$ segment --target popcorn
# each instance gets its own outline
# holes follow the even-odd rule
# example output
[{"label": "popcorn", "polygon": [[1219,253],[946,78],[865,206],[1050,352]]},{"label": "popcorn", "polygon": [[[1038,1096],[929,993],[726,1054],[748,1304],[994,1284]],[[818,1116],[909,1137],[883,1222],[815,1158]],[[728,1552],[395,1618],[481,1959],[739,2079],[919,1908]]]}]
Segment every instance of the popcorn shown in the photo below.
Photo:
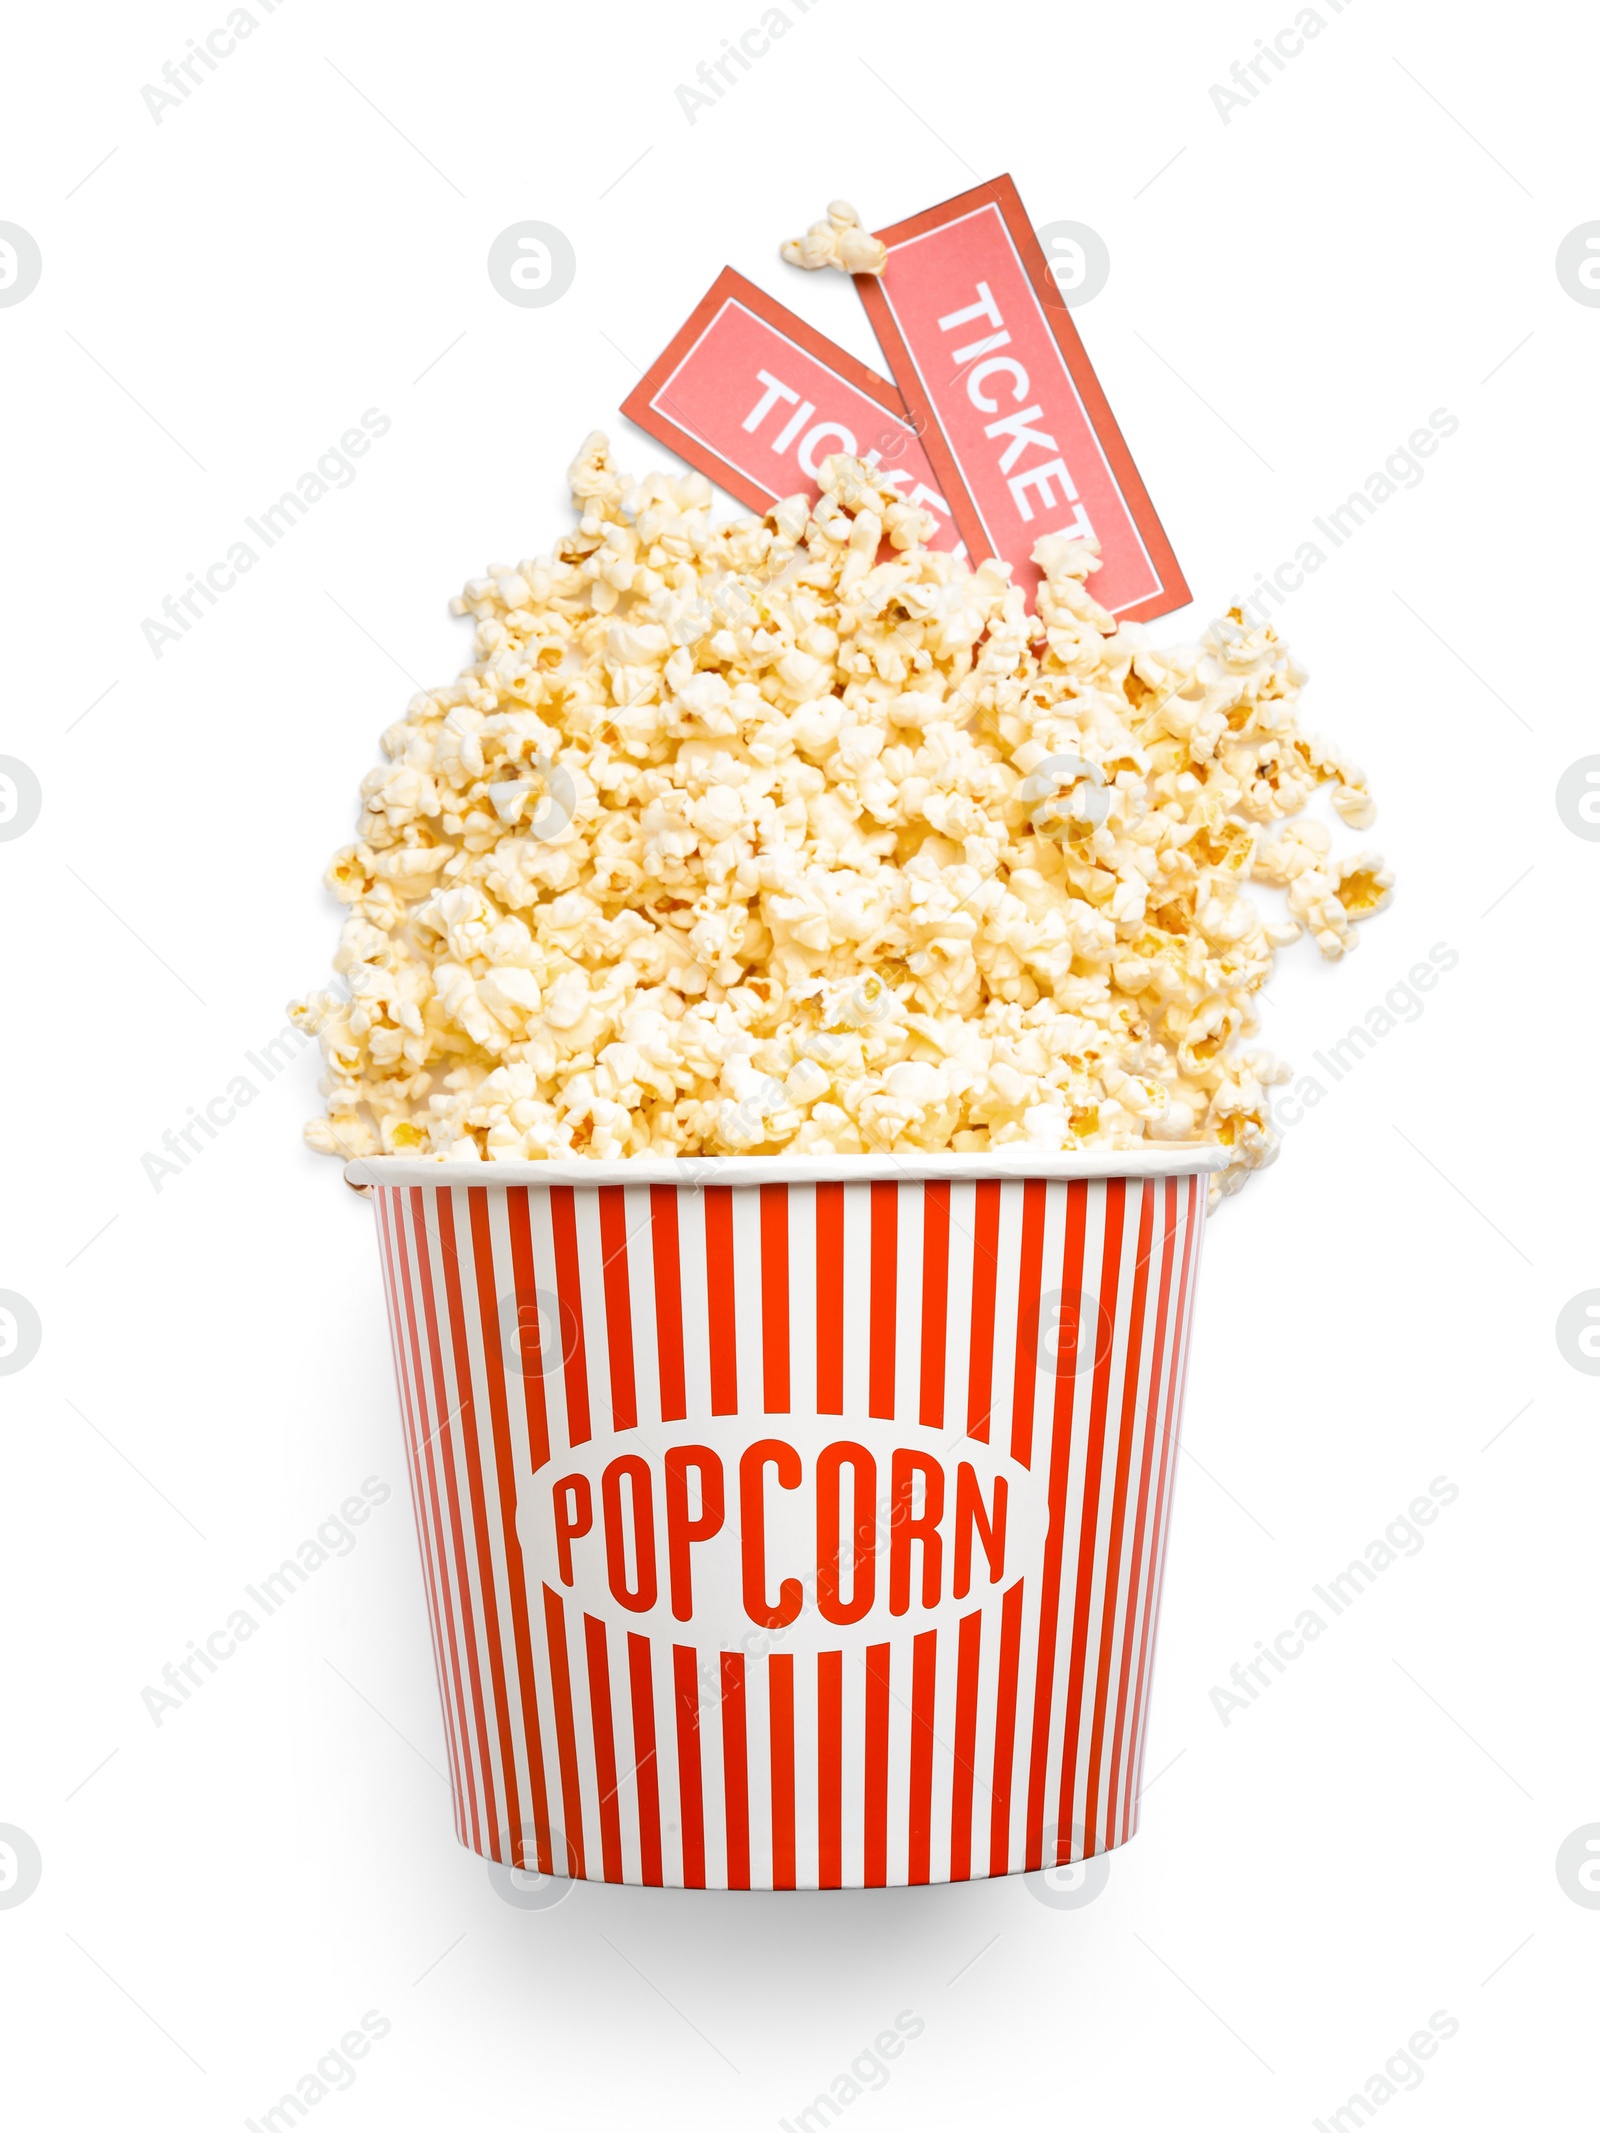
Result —
[{"label": "popcorn", "polygon": [[1354,921],[1374,914],[1389,902],[1393,880],[1378,854],[1365,852],[1340,860],[1330,860],[1331,836],[1321,824],[1308,823],[1293,826],[1256,858],[1255,877],[1287,887],[1290,922],[1283,931],[1285,940],[1296,938],[1300,931],[1309,927],[1323,955],[1335,960],[1356,944]]},{"label": "popcorn", "polygon": [[828,205],[828,219],[812,224],[802,239],[783,242],[779,254],[786,262],[809,270],[832,267],[849,274],[863,273],[881,277],[887,265],[887,247],[863,229],[857,211],[847,202],[837,199]]},{"label": "popcorn", "polygon": [[[314,992],[290,1011],[321,1042],[327,1115],[306,1129],[313,1147],[345,1156],[386,1152],[454,1162],[715,1154],[1078,1148],[1211,1141],[1231,1149],[1223,1192],[1275,1155],[1268,1092],[1289,1070],[1248,1044],[1275,949],[1308,931],[1325,956],[1343,955],[1393,886],[1376,853],[1337,856],[1327,827],[1295,815],[1324,784],[1343,819],[1371,819],[1364,778],[1297,724],[1303,674],[1274,634],[1232,611],[1197,644],[1155,647],[1139,626],[1118,627],[1089,593],[1094,545],[1047,536],[1033,553],[1045,575],[1032,618],[1003,563],[968,564],[922,546],[920,522],[877,474],[850,457],[825,462],[822,495],[715,525],[702,477],[626,479],[597,433],[569,470],[578,523],[547,558],[494,564],[454,604],[475,621],[474,656],[455,683],[415,695],[363,785],[359,830],[326,875],[346,914],[335,966],[346,990]],[[1245,890],[1251,880],[1283,892],[1288,915],[1264,918]]]}]

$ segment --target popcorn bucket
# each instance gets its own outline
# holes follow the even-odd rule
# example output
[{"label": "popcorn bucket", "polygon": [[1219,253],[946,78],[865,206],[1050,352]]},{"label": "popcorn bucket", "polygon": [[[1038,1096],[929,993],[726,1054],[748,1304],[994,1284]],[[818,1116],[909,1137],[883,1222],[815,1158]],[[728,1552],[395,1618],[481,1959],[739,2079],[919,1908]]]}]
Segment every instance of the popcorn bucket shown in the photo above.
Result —
[{"label": "popcorn bucket", "polygon": [[1130,1152],[504,1163],[464,1169],[389,1157],[354,1162],[345,1174],[374,1200],[460,1841],[501,1864],[610,1882],[714,1889],[882,1887],[1004,1875],[1100,1854],[1133,1834],[1208,1170],[1226,1151],[1192,1146]]}]

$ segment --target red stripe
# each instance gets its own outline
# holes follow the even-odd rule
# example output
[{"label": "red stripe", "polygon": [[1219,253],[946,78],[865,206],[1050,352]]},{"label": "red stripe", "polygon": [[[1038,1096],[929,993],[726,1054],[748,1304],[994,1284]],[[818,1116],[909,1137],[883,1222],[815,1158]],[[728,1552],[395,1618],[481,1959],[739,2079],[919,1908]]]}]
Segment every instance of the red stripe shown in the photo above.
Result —
[{"label": "red stripe", "polygon": [[[380,1189],[380,1197],[386,1201],[399,1260],[400,1279],[418,1408],[414,1469],[418,1490],[419,1517],[429,1535],[430,1593],[441,1660],[440,1685],[452,1755],[453,1788],[459,1837],[465,1843],[469,1806],[474,1827],[477,1813],[472,1803],[469,1738],[457,1650],[453,1600],[433,1462],[427,1451],[434,1431],[425,1429],[429,1415],[413,1295],[404,1214],[407,1195],[402,1189]],[[420,1202],[420,1188],[412,1189]]]},{"label": "red stripe", "polygon": [[1194,1280],[1197,1276],[1208,1186],[1205,1177],[1189,1177],[1186,1231],[1174,1325],[1173,1356],[1165,1414],[1145,1613],[1135,1704],[1134,1732],[1138,1747],[1132,1778],[1132,1806],[1129,1834],[1137,1830],[1140,1789],[1145,1743],[1146,1699],[1153,1662],[1177,1462],[1175,1455],[1187,1374]]},{"label": "red stripe", "polygon": [[1016,1348],[1013,1374],[1011,1457],[1025,1467],[1031,1465],[1034,1409],[1038,1394],[1037,1352],[1043,1243],[1047,1189],[1044,1180],[1029,1180],[1023,1186]]},{"label": "red stripe", "polygon": [[662,1850],[651,1643],[649,1637],[629,1631],[627,1637],[636,1795],[637,1803],[642,1883],[647,1886],[662,1886]]},{"label": "red stripe", "polygon": [[[456,1247],[451,1187],[434,1188],[439,1228],[441,1269],[444,1277],[464,1446],[472,1529],[478,1558],[479,1586],[493,1691],[494,1715],[501,1756],[502,1792],[513,1841],[512,1859],[523,1858],[510,1717],[503,1661],[503,1644],[483,1478],[485,1464],[478,1431],[458,1253]],[[486,1788],[491,1856],[505,1863],[491,1783]]]},{"label": "red stripe", "polygon": [[549,1459],[549,1433],[537,1300],[537,1277],[531,1237],[529,1191],[525,1188],[507,1188],[505,1193],[519,1331],[519,1347],[531,1466],[536,1473]]},{"label": "red stripe", "polygon": [[614,1431],[636,1428],[638,1420],[634,1364],[626,1205],[623,1186],[602,1186],[597,1193],[602,1256],[612,1426]]},{"label": "red stripe", "polygon": [[650,1186],[652,1251],[655,1291],[656,1339],[662,1422],[687,1418],[678,1217],[678,1189],[671,1185]]},{"label": "red stripe", "polygon": [[[1168,1177],[1163,1184],[1164,1215],[1161,1265],[1148,1386],[1140,1474],[1133,1523],[1133,1542],[1128,1581],[1128,1601],[1122,1647],[1109,1788],[1114,1817],[1107,1831],[1108,1846],[1126,1838],[1128,1813],[1127,1784],[1118,1817],[1116,1807],[1123,1757],[1133,1651],[1143,1589],[1142,1575],[1148,1537],[1150,1486],[1167,1346],[1172,1266],[1177,1218],[1177,1179]],[[1126,1761],[1128,1784],[1131,1780],[1134,1757],[1130,1749]]]},{"label": "red stripe", "polygon": [[818,1653],[818,1804],[819,1888],[840,1888],[842,1867],[842,1652],[835,1650]]},{"label": "red stripe", "polygon": [[[519,1700],[528,1765],[536,1844],[547,1847],[548,1813],[544,1756],[527,1600],[527,1581],[517,1524],[517,1476],[513,1457],[496,1278],[486,1188],[476,1187],[468,1190],[469,1218],[499,1496],[499,1507]],[[513,1858],[522,1859],[520,1799],[512,1814]],[[516,1789],[515,1765],[507,1765],[507,1795]]]},{"label": "red stripe", "polygon": [[791,1654],[775,1654],[768,1658],[772,1842],[772,1884],[775,1889],[794,1889],[796,1864],[794,1726],[794,1662]]},{"label": "red stripe", "polygon": [[[727,1886],[731,1889],[750,1888],[748,1793],[748,1765],[744,1654],[721,1653],[722,1703],[721,1707],[727,1871]],[[714,1188],[726,1192],[732,1188]]]},{"label": "red stripe", "polygon": [[559,1336],[565,1358],[563,1373],[569,1447],[588,1441],[592,1432],[579,1260],[576,1233],[574,1189],[570,1187],[552,1187],[548,1193],[555,1251],[560,1322]]},{"label": "red stripe", "polygon": [[[1037,1870],[1042,1862],[1044,1808],[1060,1612],[1060,1591],[1075,1404],[1086,1222],[1090,1188],[1084,1180],[1069,1182],[1060,1284],[1062,1296],[1049,1462],[1047,1533],[1041,1579],[1039,1636],[1035,1680],[1024,1845],[1024,1870]],[[1098,1344],[1098,1322],[1088,1330]]]},{"label": "red stripe", "polygon": [[708,1187],[704,1194],[704,1205],[711,1410],[713,1414],[736,1414],[738,1406],[732,1195],[729,1187]]},{"label": "red stripe", "polygon": [[705,1888],[703,1797],[700,1751],[699,1688],[696,1653],[692,1648],[673,1645],[673,1663],[677,1753],[679,1809],[684,1887]]},{"label": "red stripe", "polygon": [[1003,1599],[991,1798],[990,1875],[1004,1875],[1010,1868],[1010,1808],[1013,1780],[1021,1626],[1025,1580],[1019,1579],[1006,1593]]},{"label": "red stripe", "polygon": [[781,1184],[760,1187],[762,1324],[763,1328],[763,1411],[770,1416],[790,1412],[790,1343],[789,1220],[788,1186]]},{"label": "red stripe", "polygon": [[949,1252],[950,1190],[949,1182],[926,1182],[923,1187],[923,1254],[919,1421],[925,1427],[942,1428],[944,1424]]},{"label": "red stripe", "polygon": [[882,1642],[866,1648],[863,1832],[863,1886],[880,1887],[886,1885],[890,1666],[890,1645]]},{"label": "red stripe", "polygon": [[[1079,1753],[1089,1617],[1091,1606],[1107,1412],[1113,1355],[1109,1351],[1103,1362],[1097,1360],[1092,1388],[1077,1566],[1057,1820],[1057,1859],[1073,1855],[1074,1836],[1072,1818]],[[1116,1324],[1122,1235],[1125,1215],[1127,1180],[1111,1179],[1104,1184],[1105,1233],[1101,1263],[1101,1301],[1112,1324]]]},{"label": "red stripe", "polygon": [[595,1773],[599,1796],[603,1878],[610,1883],[622,1881],[621,1827],[617,1796],[618,1784],[607,1638],[604,1622],[585,1613],[584,1620],[591,1726],[595,1755]]},{"label": "red stripe", "polygon": [[1086,1793],[1083,1857],[1092,1856],[1099,1847],[1099,1786],[1105,1746],[1105,1724],[1112,1668],[1111,1651],[1115,1632],[1129,1477],[1144,1339],[1155,1192],[1148,1179],[1140,1188],[1140,1212],[1115,1467],[1112,1510],[1106,1560],[1101,1583],[1101,1621]]},{"label": "red stripe", "polygon": [[476,1782],[468,1794],[474,1851],[483,1852],[484,1844],[479,1821],[479,1793],[487,1806],[490,1759],[487,1730],[487,1708],[481,1685],[476,1628],[465,1548],[465,1526],[459,1501],[454,1453],[450,1432],[451,1418],[443,1374],[443,1350],[438,1322],[423,1189],[412,1188],[412,1216],[434,1388],[434,1411],[439,1418],[436,1429],[449,1509],[449,1528],[456,1568],[455,1589],[459,1596],[477,1749]]},{"label": "red stripe", "polygon": [[972,1814],[976,1748],[976,1729],[982,1625],[981,1610],[961,1618],[959,1633],[955,1731],[952,1777],[950,1875],[951,1881],[970,1879],[972,1844]]},{"label": "red stripe", "polygon": [[586,1869],[583,1812],[578,1766],[576,1736],[568,1656],[565,1611],[561,1598],[547,1585],[543,1586],[547,1646],[550,1660],[555,1711],[555,1727],[565,1826],[564,1833],[572,1877],[585,1879]]},{"label": "red stripe", "polygon": [[881,1419],[895,1419],[897,1280],[899,1186],[892,1180],[871,1183],[870,1314],[869,1349],[869,1416]]},{"label": "red stripe", "polygon": [[986,1179],[975,1186],[973,1271],[967,1419],[967,1435],[985,1441],[989,1439],[992,1390],[1000,1201],[1000,1182]]},{"label": "red stripe", "polygon": [[815,1186],[817,1353],[817,1407],[820,1414],[843,1415],[844,1226],[844,1184],[824,1183]]},{"label": "red stripe", "polygon": [[932,1790],[937,1644],[937,1630],[931,1629],[916,1635],[913,1641],[913,1672],[910,1747],[910,1793],[908,1847],[908,1884],[925,1884],[929,1881],[932,1825]]}]

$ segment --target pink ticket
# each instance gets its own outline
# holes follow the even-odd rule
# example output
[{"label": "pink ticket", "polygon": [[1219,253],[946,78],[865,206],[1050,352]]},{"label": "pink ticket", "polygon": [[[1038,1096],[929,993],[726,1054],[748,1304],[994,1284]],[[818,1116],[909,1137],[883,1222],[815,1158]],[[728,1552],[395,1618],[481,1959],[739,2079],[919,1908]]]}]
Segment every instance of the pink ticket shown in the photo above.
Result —
[{"label": "pink ticket", "polygon": [[914,424],[894,386],[840,349],[732,269],[725,269],[679,333],[623,404],[623,412],[752,509],[763,512],[785,495],[818,496],[820,467],[831,453],[853,453],[880,470],[903,497],[928,511],[938,526],[930,545],[963,554],[962,537]]},{"label": "pink ticket", "polygon": [[948,501],[975,562],[991,555],[1009,561],[1031,600],[1040,575],[1028,556],[1046,533],[1099,539],[1103,566],[1089,581],[1092,594],[1119,619],[1147,619],[1185,606],[1192,597],[1010,178],[1003,176],[877,234],[890,249],[882,280],[859,275],[857,286],[933,468],[932,481]]}]

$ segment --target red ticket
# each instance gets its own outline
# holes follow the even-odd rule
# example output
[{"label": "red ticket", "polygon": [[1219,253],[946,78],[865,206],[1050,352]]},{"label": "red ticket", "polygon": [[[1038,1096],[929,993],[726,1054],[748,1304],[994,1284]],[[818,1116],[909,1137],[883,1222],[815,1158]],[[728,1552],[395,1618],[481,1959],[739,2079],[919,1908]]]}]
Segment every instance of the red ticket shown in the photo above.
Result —
[{"label": "red ticket", "polygon": [[992,555],[1013,563],[1013,582],[1025,586],[1030,604],[1040,575],[1028,556],[1043,534],[1094,535],[1101,543],[1102,567],[1089,581],[1094,597],[1120,619],[1148,619],[1187,605],[1191,595],[1010,178],[1002,176],[877,234],[890,249],[884,276],[855,278],[878,338],[974,561]]},{"label": "red ticket", "polygon": [[938,527],[929,545],[964,554],[963,538],[896,387],[830,342],[731,268],[725,269],[679,333],[624,402],[622,412],[752,509],[764,512],[783,496],[819,494],[819,469],[830,453],[854,453],[885,475],[900,494],[932,514]]}]

